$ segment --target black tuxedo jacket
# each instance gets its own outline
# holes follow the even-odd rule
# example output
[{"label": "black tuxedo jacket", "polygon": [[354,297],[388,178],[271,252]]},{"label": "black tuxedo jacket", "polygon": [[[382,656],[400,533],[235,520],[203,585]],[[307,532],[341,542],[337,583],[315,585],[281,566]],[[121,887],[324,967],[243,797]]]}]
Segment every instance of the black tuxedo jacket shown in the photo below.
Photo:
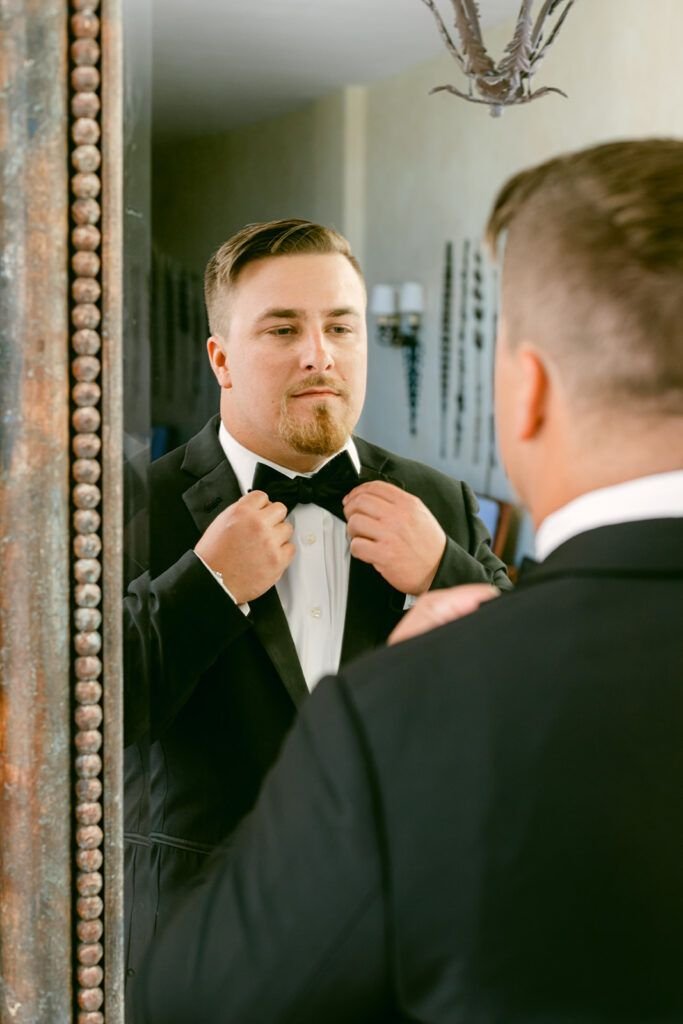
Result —
[{"label": "black tuxedo jacket", "polygon": [[[127,963],[134,970],[153,933],[212,848],[229,834],[251,806],[300,704],[309,695],[275,587],[253,602],[246,618],[191,551],[199,537],[216,515],[241,496],[237,481],[217,439],[218,417],[214,417],[196,437],[150,466],[150,567],[132,583],[125,604],[126,839]],[[467,485],[357,439],[362,480],[386,479],[418,495],[439,520],[449,538],[433,587],[470,581],[491,581],[509,587],[503,564],[491,553],[485,528],[476,515],[476,502]],[[402,614],[405,599],[370,566],[352,558],[341,662],[382,644]]]},{"label": "black tuxedo jacket", "polygon": [[233,847],[215,852],[202,881],[158,940],[135,990],[143,1024],[355,1024],[396,1021],[430,1024],[583,1024],[683,1021],[683,520],[666,519],[596,529],[566,542],[516,588],[468,617],[407,643],[364,657],[337,678],[323,680],[304,708]]}]

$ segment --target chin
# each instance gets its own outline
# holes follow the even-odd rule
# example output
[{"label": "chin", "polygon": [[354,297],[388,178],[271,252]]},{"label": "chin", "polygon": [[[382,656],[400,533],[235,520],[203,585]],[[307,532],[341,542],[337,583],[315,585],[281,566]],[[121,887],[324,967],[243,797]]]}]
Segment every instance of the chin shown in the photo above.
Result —
[{"label": "chin", "polygon": [[340,450],[346,442],[351,432],[347,421],[341,417],[332,415],[326,403],[315,407],[312,415],[305,418],[295,417],[283,412],[279,426],[279,436],[297,453],[323,456],[332,454]]}]

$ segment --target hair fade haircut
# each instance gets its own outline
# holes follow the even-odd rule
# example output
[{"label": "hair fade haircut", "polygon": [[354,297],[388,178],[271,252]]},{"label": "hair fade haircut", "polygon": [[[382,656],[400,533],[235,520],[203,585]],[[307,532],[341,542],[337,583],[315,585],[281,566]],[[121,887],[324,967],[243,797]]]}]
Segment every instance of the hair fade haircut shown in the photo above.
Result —
[{"label": "hair fade haircut", "polygon": [[502,307],[509,343],[514,346],[524,339],[551,353],[574,397],[587,403],[612,404],[662,413],[683,414],[683,142],[671,138],[608,143],[556,158],[514,176],[499,192],[487,226],[487,239],[494,252],[501,237],[505,234]]},{"label": "hair fade haircut", "polygon": [[224,321],[226,302],[230,288],[236,281],[245,266],[260,259],[299,254],[339,254],[345,256],[362,279],[362,272],[346,238],[333,229],[307,220],[292,218],[247,225],[220,246],[208,262],[205,273],[204,290],[208,319],[212,333],[221,334]]}]

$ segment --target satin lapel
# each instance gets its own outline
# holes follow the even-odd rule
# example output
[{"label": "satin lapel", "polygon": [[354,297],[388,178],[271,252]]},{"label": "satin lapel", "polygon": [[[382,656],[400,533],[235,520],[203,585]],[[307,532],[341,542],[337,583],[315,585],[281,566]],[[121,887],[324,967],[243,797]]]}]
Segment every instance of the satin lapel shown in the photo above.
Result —
[{"label": "satin lapel", "polygon": [[287,690],[295,705],[299,706],[309,693],[295,647],[284,612],[275,587],[271,588],[258,598],[250,602],[250,618],[257,634],[279,674]]},{"label": "satin lapel", "polygon": [[[237,480],[217,438],[217,420],[214,420],[189,442],[182,469],[199,477],[183,494],[183,499],[201,535],[218,514],[242,496]],[[249,617],[258,636],[289,694],[296,705],[300,704],[308,691],[284,612],[274,586],[260,597],[251,602]]]},{"label": "satin lapel", "polygon": [[370,565],[352,557],[350,566],[348,596],[341,659],[342,664],[384,643],[388,635],[400,619],[405,601],[405,596],[396,590]]},{"label": "satin lapel", "polygon": [[224,453],[217,436],[219,417],[214,415],[201,431],[188,441],[181,469],[183,473],[193,480],[183,494],[183,500],[195,523],[200,535],[220,512],[239,499],[241,492],[237,479]]},{"label": "satin lapel", "polygon": [[241,497],[241,492],[233,470],[221,450],[221,461],[200,478],[183,493],[183,500],[195,523],[200,535],[204,532],[218,514]]},{"label": "satin lapel", "polygon": [[[406,596],[394,588],[370,565],[352,557],[350,567],[346,615],[341,657],[341,665],[365,652],[381,645],[402,616]],[[402,481],[383,472],[387,459],[375,460],[375,451],[359,439],[355,440],[361,463],[360,483],[375,480],[384,480],[402,487]]]}]

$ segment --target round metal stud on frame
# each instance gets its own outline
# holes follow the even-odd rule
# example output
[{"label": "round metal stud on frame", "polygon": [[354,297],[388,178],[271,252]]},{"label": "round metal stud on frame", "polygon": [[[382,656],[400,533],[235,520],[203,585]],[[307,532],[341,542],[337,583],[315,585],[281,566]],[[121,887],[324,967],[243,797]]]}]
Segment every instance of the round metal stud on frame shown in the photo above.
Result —
[{"label": "round metal stud on frame", "polygon": [[101,370],[101,247],[100,108],[100,37],[99,0],[73,0],[70,22],[71,148],[71,284],[72,462],[73,622],[74,632],[75,858],[76,996],[78,1024],[104,1024],[103,870],[102,789],[102,668],[101,513]]}]

